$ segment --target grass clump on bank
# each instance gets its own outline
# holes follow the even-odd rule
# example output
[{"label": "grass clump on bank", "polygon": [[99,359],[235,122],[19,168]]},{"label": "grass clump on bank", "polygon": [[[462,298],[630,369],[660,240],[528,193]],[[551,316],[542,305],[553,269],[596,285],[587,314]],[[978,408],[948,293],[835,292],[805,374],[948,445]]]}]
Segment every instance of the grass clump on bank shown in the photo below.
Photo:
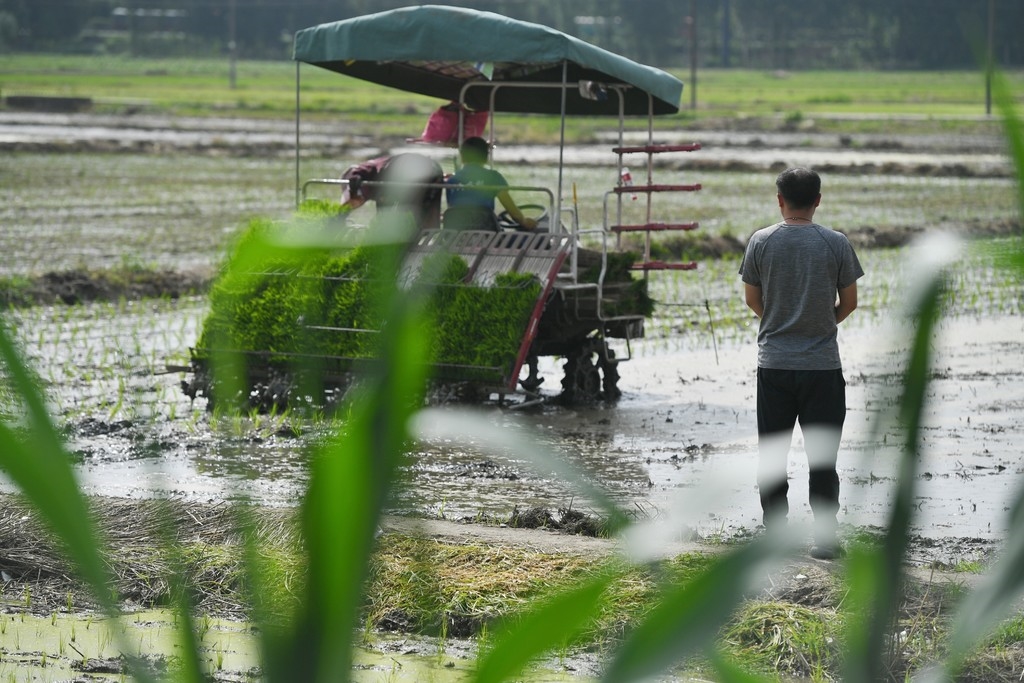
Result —
[{"label": "grass clump on bank", "polygon": [[722,635],[722,640],[730,655],[750,668],[766,674],[771,673],[809,678],[813,680],[828,680],[839,668],[841,657],[840,640],[843,622],[834,610],[817,609],[793,603],[753,601],[743,606],[733,623],[726,628]]}]

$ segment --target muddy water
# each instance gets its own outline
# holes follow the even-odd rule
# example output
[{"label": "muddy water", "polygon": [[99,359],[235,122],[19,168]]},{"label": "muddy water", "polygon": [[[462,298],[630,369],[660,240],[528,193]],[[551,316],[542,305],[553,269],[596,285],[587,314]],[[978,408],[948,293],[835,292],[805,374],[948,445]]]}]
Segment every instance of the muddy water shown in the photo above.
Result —
[{"label": "muddy water", "polygon": [[[726,345],[717,349],[666,353],[639,346],[637,357],[622,369],[624,397],[614,408],[546,410],[533,416],[484,416],[488,419],[526,423],[540,431],[543,440],[596,478],[622,506],[643,518],[656,517],[705,535],[723,532],[727,537],[755,527],[761,520],[754,480],[756,468],[755,353],[750,346]],[[936,375],[931,385],[916,503],[915,531],[925,537],[973,537],[996,540],[1005,533],[1007,508],[1020,485],[1021,380],[1024,369],[1024,321],[1010,317],[984,320],[962,319],[944,323],[937,343]],[[875,434],[877,419],[893,406],[899,363],[905,352],[895,328],[875,323],[844,332],[849,411],[840,466],[843,522],[856,527],[885,525],[899,457],[900,432],[893,426]],[[573,492],[512,468],[518,479],[501,479],[507,464],[491,454],[470,482],[455,483],[455,489],[472,489],[492,508],[532,504],[566,507]],[[790,472],[792,520],[810,522],[806,490],[807,470],[800,430],[794,438]],[[463,494],[453,490],[446,509],[451,515]]]},{"label": "muddy water", "polygon": [[[174,614],[164,610],[150,610],[126,615],[117,622],[94,614],[58,614],[42,617],[29,614],[0,614],[0,635],[5,645],[0,674],[5,680],[30,680],[44,683],[73,680],[122,681],[123,656],[141,657],[157,672],[166,671],[180,655],[178,622]],[[389,681],[395,682],[428,680],[443,683],[471,680],[477,645],[467,641],[448,639],[443,642],[412,637],[396,637],[383,634],[369,635],[353,649],[353,670],[349,680],[360,682]],[[197,622],[199,665],[213,680],[228,681],[253,680],[259,673],[259,638],[249,623],[203,617]],[[560,670],[555,662],[532,667],[528,680],[542,683],[586,679]]]},{"label": "muddy water", "polygon": [[[194,300],[29,309],[12,314],[13,325],[66,433],[85,489],[92,494],[134,497],[169,495],[201,500],[248,497],[269,505],[295,505],[303,492],[309,448],[324,434],[325,425],[277,415],[214,420],[201,400],[193,404],[179,391],[180,374],[160,374],[167,362],[181,362],[197,336],[206,301]],[[757,526],[753,319],[737,312],[732,265],[707,266],[702,279],[663,284],[658,300],[696,300],[710,295],[716,324],[714,342],[701,306],[686,314],[665,305],[648,325],[648,338],[631,345],[632,358],[621,366],[623,397],[616,405],[512,411],[492,406],[474,408],[474,419],[509,430],[527,430],[538,445],[564,457],[636,518],[664,520],[682,533],[741,535]],[[1005,533],[1007,508],[1020,483],[1019,445],[1024,429],[1024,322],[1019,291],[978,263],[971,283],[958,285],[965,303],[972,289],[989,292],[985,305],[957,305],[938,331],[918,484],[916,530],[922,537],[997,540]],[[884,526],[899,454],[900,431],[892,424],[875,433],[879,416],[891,414],[906,348],[905,318],[899,305],[901,251],[863,254],[869,277],[861,307],[840,331],[850,406],[840,464],[843,522],[851,527]],[[515,507],[593,509],[582,488],[547,470],[537,471],[521,454],[507,447],[456,439],[427,439],[412,450],[393,511],[457,519],[484,516],[506,520]],[[794,521],[808,521],[802,434],[796,432],[791,459],[791,498]],[[559,386],[560,362],[547,358],[543,368],[549,393]]]},{"label": "muddy water", "polygon": [[[68,438],[84,487],[91,493],[120,496],[173,495],[210,501],[242,496],[273,505],[296,505],[304,488],[308,448],[324,433],[320,424],[264,415],[215,422],[201,401],[193,405],[179,389],[180,374],[160,374],[168,362],[184,362],[206,308],[202,299],[171,302],[43,308],[13,312],[11,320]],[[632,346],[633,359],[621,366],[623,398],[617,405],[575,409],[547,407],[530,413],[480,407],[475,418],[504,428],[531,429],[537,442],[573,463],[637,518],[657,518],[702,534],[739,534],[757,524],[753,327],[737,302],[735,266],[710,263],[679,280],[654,281],[659,302],[712,302],[716,346],[702,310],[660,306],[644,340]],[[42,173],[47,182],[29,181],[0,210],[8,229],[0,241],[0,273],[20,274],[80,266],[102,267],[138,261],[176,268],[215,266],[243,214],[274,215],[291,207],[291,159],[225,161],[214,155],[172,157],[141,154],[27,156],[4,170],[20,183],[18,174]],[[920,475],[917,526],[924,536],[999,538],[1005,528],[1005,508],[1021,474],[1017,450],[1024,428],[1020,367],[1024,367],[1019,286],[992,277],[988,262],[964,272],[954,312],[936,338],[937,361]],[[897,456],[898,431],[872,432],[876,416],[890,410],[905,351],[899,329],[905,252],[862,254],[866,270],[861,307],[841,331],[850,408],[841,462],[843,520],[857,526],[884,524]],[[548,471],[534,471],[518,453],[480,443],[426,440],[411,453],[395,511],[458,518],[484,515],[506,519],[515,507],[591,508],[580,489]],[[859,135],[846,142],[803,132],[745,134],[677,131],[672,140],[706,142],[700,157],[723,161],[752,158],[751,169],[785,163],[932,165],[965,167],[982,176],[1005,163],[999,138],[902,139],[898,143]],[[1018,214],[1011,181],[1004,179],[898,177],[895,171],[884,178],[835,175],[829,211],[843,226],[997,222]],[[288,123],[0,114],[0,145],[107,143],[113,148],[284,150],[293,143],[294,129]],[[763,199],[763,172],[700,177],[712,191],[691,199],[680,215],[697,215],[705,229],[741,231],[776,218]],[[608,165],[608,144],[570,150],[583,198],[600,207],[596,163]],[[368,141],[344,139],[333,129],[313,126],[303,133],[313,146],[341,145],[353,159],[378,152]],[[552,149],[504,146],[494,152],[498,163],[528,160],[530,173],[551,173]],[[802,436],[794,438],[791,475],[794,517],[807,516]],[[560,381],[559,362],[545,363],[546,391],[554,393]],[[348,160],[340,158],[307,171],[336,171]],[[986,207],[964,204],[981,193]]]}]

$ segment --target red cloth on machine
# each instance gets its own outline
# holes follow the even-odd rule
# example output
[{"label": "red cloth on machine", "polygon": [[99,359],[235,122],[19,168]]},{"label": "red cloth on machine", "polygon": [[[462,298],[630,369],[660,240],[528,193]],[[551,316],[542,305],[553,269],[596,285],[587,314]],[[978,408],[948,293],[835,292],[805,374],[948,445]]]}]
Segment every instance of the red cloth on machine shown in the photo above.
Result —
[{"label": "red cloth on machine", "polygon": [[463,139],[482,136],[486,128],[488,120],[488,111],[473,111],[461,106],[455,102],[451,102],[436,110],[431,114],[421,136],[417,138],[410,138],[409,142],[422,142],[447,145],[457,145],[459,141],[459,130],[458,126],[460,107],[463,115]]}]

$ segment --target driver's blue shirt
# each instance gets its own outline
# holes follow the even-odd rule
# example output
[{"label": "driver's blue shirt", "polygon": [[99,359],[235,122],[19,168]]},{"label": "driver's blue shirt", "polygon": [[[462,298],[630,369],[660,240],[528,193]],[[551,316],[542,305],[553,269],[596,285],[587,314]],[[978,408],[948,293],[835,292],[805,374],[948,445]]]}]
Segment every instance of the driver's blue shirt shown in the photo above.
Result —
[{"label": "driver's blue shirt", "polygon": [[448,207],[473,206],[494,210],[494,199],[503,189],[508,187],[508,183],[500,172],[477,164],[467,164],[448,178],[446,183],[453,186],[458,185],[473,187],[447,187],[446,192]]}]

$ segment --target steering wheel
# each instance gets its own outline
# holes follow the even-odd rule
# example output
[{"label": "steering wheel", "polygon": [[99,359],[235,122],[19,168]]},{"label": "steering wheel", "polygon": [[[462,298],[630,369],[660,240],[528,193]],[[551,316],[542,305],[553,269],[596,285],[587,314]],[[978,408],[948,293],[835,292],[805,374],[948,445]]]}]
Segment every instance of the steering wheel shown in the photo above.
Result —
[{"label": "steering wheel", "polygon": [[[524,204],[519,207],[524,216],[532,218],[537,221],[537,226],[536,231],[545,233],[548,229],[548,213],[545,206],[537,204]],[[514,220],[508,211],[503,211],[497,215],[498,225],[500,229],[507,230],[523,230],[522,226]]]}]

